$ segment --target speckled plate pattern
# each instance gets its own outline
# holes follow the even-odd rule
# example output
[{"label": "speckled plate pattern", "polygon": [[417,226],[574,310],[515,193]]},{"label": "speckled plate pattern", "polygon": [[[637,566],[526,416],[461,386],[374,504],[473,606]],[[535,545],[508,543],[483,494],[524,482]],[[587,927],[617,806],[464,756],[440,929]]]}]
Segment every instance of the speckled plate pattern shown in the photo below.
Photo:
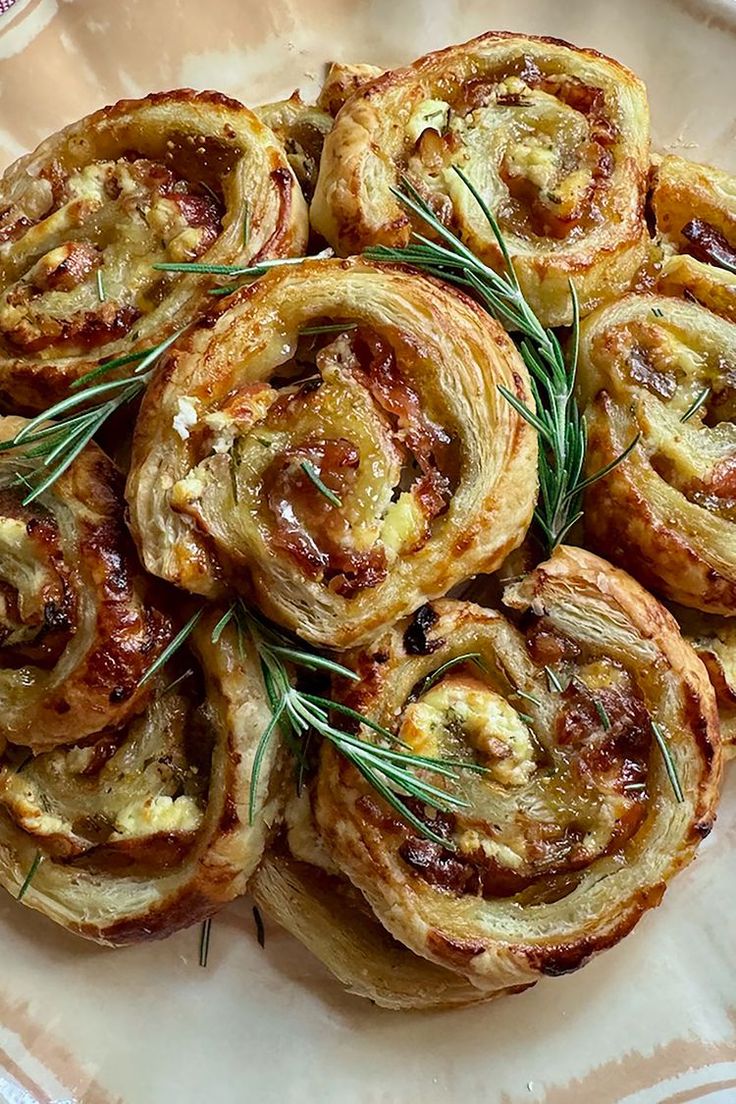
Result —
[{"label": "speckled plate pattern", "polygon": [[[287,936],[268,923],[264,950],[256,941],[251,906],[246,900],[224,911],[213,924],[208,969],[199,968],[197,928],[162,943],[112,952],[80,942],[4,896],[0,900],[0,1100],[9,1104],[305,1104],[401,1104],[451,1102],[502,1104],[736,1104],[736,762],[727,779],[717,826],[693,865],[675,881],[659,907],[623,943],[582,970],[486,1008],[431,1014],[389,1013],[344,995],[321,966]],[[736,171],[736,2],[730,0],[335,0],[19,0],[0,17],[0,167],[69,121],[116,99],[184,85],[219,89],[253,105],[300,89],[313,92],[328,60],[362,61],[391,66],[486,30],[505,29],[552,35],[604,51],[631,66],[648,82],[656,146]]]}]

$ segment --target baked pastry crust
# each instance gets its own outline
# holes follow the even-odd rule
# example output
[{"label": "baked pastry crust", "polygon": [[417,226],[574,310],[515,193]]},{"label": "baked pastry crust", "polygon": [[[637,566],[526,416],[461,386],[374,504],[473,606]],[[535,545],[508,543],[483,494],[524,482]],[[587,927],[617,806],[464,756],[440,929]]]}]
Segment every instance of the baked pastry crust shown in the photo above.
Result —
[{"label": "baked pastry crust", "polygon": [[210,635],[222,611],[205,614],[191,639],[196,672],[167,689],[171,672],[161,678],[144,714],[116,733],[101,733],[96,742],[44,754],[18,771],[17,749],[7,748],[0,773],[0,883],[17,897],[36,857],[41,856],[22,901],[73,932],[100,942],[119,945],[163,937],[205,918],[242,892],[261,857],[272,825],[279,815],[282,798],[278,740],[271,743],[261,764],[252,824],[249,820],[250,781],[255,749],[271,715],[252,643],[239,641],[231,624],[213,646]]},{"label": "baked pastry crust", "polygon": [[389,935],[373,914],[364,897],[332,863],[313,822],[309,790],[305,790],[287,803],[285,820],[288,827],[268,849],[248,888],[260,908],[312,952],[350,993],[390,1009],[437,1009],[457,1007],[488,1000],[490,995],[457,974],[418,957]]},{"label": "baked pastry crust", "polygon": [[732,322],[736,322],[736,219],[736,179],[723,171],[668,155],[656,166],[652,188],[652,207],[656,222],[657,234],[665,254],[656,289],[665,294],[676,295],[697,302]]},{"label": "baked pastry crust", "polygon": [[[657,295],[631,295],[594,313],[581,328],[579,388],[589,432],[587,467],[590,475],[617,458],[639,433],[639,443],[626,460],[588,490],[585,517],[586,537],[599,552],[630,570],[645,585],[684,605],[722,615],[736,614],[736,396],[729,368],[736,342],[736,326],[694,302]],[[702,399],[700,407],[692,414],[692,406]]]},{"label": "baked pastry crust", "polygon": [[411,218],[390,191],[405,174],[445,223],[481,258],[496,268],[504,264],[499,247],[478,205],[452,168],[458,165],[474,183],[501,225],[524,295],[545,325],[567,325],[572,317],[568,280],[574,280],[583,313],[628,288],[648,249],[643,210],[649,162],[649,122],[646,92],[642,82],[622,65],[591,50],[581,50],[559,40],[494,32],[421,58],[407,68],[390,71],[358,89],[344,105],[325,144],[317,187],[310,213],[312,224],[342,256],[358,252],[370,245],[406,245],[413,228]]},{"label": "baked pastry crust", "polygon": [[[362,680],[345,699],[425,753],[463,758],[474,749],[489,775],[463,775],[460,792],[469,807],[431,816],[419,806],[414,810],[446,844],[423,839],[370,791],[356,770],[327,745],[323,748],[317,786],[316,819],[334,860],[363,893],[383,925],[415,952],[493,991],[573,970],[626,935],[648,907],[658,904],[669,878],[689,861],[713,823],[721,770],[721,751],[714,695],[703,665],[682,638],[671,615],[631,578],[584,550],[563,547],[505,595],[507,603],[524,618],[519,629],[498,612],[452,601],[434,602],[423,622],[424,654],[418,654],[416,621],[398,625],[353,660]],[[651,720],[660,725],[683,790],[679,802],[652,734]],[[427,690],[424,680],[452,658],[479,653],[484,668],[454,667]]]},{"label": "baked pastry crust", "polygon": [[[77,741],[108,727],[116,727],[144,708],[151,689],[139,682],[170,640],[173,629],[161,588],[142,571],[123,519],[123,478],[99,447],[91,442],[54,484],[29,506],[21,504],[29,486],[18,479],[18,461],[11,452],[0,454],[0,732],[0,744],[7,740],[39,751]],[[24,418],[0,418],[0,441],[8,441],[26,424]]]},{"label": "baked pastry crust", "polygon": [[152,347],[199,314],[207,303],[212,277],[206,274],[155,271],[153,262],[247,263],[262,258],[303,254],[308,232],[306,206],[279,140],[243,105],[218,93],[181,89],[118,102],[63,129],[5,170],[0,188],[0,402],[16,410],[42,410],[64,394],[68,385],[106,359]]},{"label": "baked pastry crust", "polygon": [[[510,338],[478,305],[456,290],[406,269],[353,260],[314,261],[280,268],[232,296],[176,344],[146,393],[137,424],[127,491],[132,529],[148,571],[210,598],[232,589],[256,602],[268,616],[310,641],[340,648],[368,639],[380,628],[480,570],[492,571],[522,540],[530,521],[537,490],[535,433],[496,389],[502,383],[526,403],[532,402],[526,369]],[[313,325],[337,328],[337,332],[299,336]]]},{"label": "baked pastry crust", "polygon": [[683,636],[692,646],[705,665],[716,693],[721,726],[721,732],[726,759],[736,755],[736,620],[703,613],[673,604],[672,611],[680,626]]},{"label": "baked pastry crust", "polygon": [[283,145],[290,164],[299,182],[303,194],[307,200],[311,200],[316,183],[324,140],[332,125],[332,116],[315,105],[304,102],[297,89],[288,99],[263,105],[256,109],[256,113],[263,123],[271,129]]}]

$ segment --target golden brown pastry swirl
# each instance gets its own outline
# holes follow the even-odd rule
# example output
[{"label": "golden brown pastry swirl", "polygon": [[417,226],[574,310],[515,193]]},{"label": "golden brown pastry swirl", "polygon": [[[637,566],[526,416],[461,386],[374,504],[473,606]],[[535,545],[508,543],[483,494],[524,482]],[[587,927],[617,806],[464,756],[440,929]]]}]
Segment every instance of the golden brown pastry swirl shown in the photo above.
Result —
[{"label": "golden brown pastry swirl", "polygon": [[0,401],[16,409],[41,410],[63,394],[68,384],[103,360],[153,346],[202,311],[212,277],[198,273],[164,272],[152,268],[158,262],[241,263],[304,252],[307,236],[306,207],[283,150],[275,136],[246,107],[220,94],[186,89],[118,102],[65,128],[7,169],[0,182]]},{"label": "golden brown pastry swirl", "polygon": [[628,458],[587,492],[586,534],[598,551],[627,568],[646,585],[689,607],[726,615],[736,614],[736,378],[731,366],[736,345],[736,325],[689,300],[655,295],[632,295],[595,313],[582,326],[580,353],[580,389],[589,429],[588,467],[591,474],[617,458],[638,432],[640,441]]},{"label": "golden brown pastry swirl", "polygon": [[[330,747],[324,746],[317,786],[316,818],[334,860],[365,896],[383,925],[416,953],[464,975],[482,989],[494,991],[572,970],[628,933],[646,909],[658,903],[669,878],[689,860],[713,821],[722,764],[714,696],[702,664],[683,640],[672,617],[631,578],[582,549],[563,548],[507,593],[506,602],[521,618],[517,625],[498,612],[448,600],[425,607],[425,614],[390,630],[354,660],[361,679],[345,700],[399,735],[417,752],[480,763],[487,774],[464,773],[457,784],[435,777],[437,786],[455,785],[466,806],[451,813],[414,809],[439,840],[423,838],[368,789],[359,773]],[[682,797],[679,801],[655,737],[657,731],[669,752]],[[465,654],[475,657],[445,669]]]},{"label": "golden brown pastry swirl", "polygon": [[219,613],[206,614],[193,634],[191,654],[181,657],[180,666],[163,672],[144,711],[121,728],[103,730],[73,747],[57,748],[28,761],[20,749],[9,745],[0,761],[0,882],[17,897],[32,870],[22,902],[81,935],[117,945],[165,936],[206,917],[241,892],[259,860],[281,804],[278,741],[271,744],[261,765],[251,824],[249,813],[250,782],[254,753],[270,715],[256,655],[250,642],[240,642],[230,625],[214,646],[210,638]]},{"label": "golden brown pastry swirl", "polygon": [[[77,741],[108,727],[117,727],[142,708],[149,690],[139,682],[172,636],[172,627],[151,579],[145,578],[123,519],[122,477],[97,445],[90,444],[56,483],[31,504],[22,505],[29,485],[19,480],[14,455],[0,454],[0,696],[2,703],[0,738],[38,750]],[[25,423],[21,418],[0,418],[0,440],[9,440]]]},{"label": "golden brown pastry swirl", "polygon": [[594,51],[577,49],[557,40],[511,34],[491,33],[421,58],[408,68],[390,71],[358,89],[342,109],[325,144],[311,215],[313,226],[344,256],[374,244],[405,245],[413,229],[410,217],[390,191],[405,175],[436,213],[479,256],[494,267],[503,263],[497,242],[472,195],[453,169],[458,166],[470,178],[499,222],[526,298],[546,325],[567,324],[572,320],[568,281],[574,279],[583,312],[627,288],[647,249],[643,209],[648,165],[649,123],[645,87],[628,69]]},{"label": "golden brown pastry swirl", "polygon": [[203,596],[217,596],[229,589],[248,595],[269,616],[309,640],[337,648],[367,639],[381,627],[479,570],[493,570],[524,536],[536,496],[536,435],[496,389],[501,383],[530,402],[527,372],[510,338],[475,303],[448,287],[406,270],[362,262],[329,260],[284,267],[232,296],[176,345],[146,395],[137,425],[127,493],[132,527],[147,569]]}]

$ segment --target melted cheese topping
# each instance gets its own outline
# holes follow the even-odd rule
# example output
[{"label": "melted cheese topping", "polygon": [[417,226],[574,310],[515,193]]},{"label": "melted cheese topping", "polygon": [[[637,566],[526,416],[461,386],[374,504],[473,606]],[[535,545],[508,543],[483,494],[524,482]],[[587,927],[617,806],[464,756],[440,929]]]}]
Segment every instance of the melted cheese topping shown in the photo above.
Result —
[{"label": "melted cheese topping", "polygon": [[495,781],[503,785],[525,785],[536,770],[534,750],[529,730],[517,713],[506,700],[478,679],[461,675],[449,675],[406,709],[399,735],[420,755],[441,756],[446,745],[459,738],[470,743]]}]

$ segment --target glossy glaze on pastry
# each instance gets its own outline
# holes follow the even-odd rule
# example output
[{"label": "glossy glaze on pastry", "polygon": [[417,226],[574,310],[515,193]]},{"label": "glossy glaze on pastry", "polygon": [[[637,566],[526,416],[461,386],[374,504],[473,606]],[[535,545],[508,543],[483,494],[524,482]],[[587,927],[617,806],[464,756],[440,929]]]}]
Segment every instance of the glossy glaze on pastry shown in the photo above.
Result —
[{"label": "glossy glaze on pastry", "polygon": [[219,93],[184,89],[117,103],[68,126],[7,169],[0,181],[0,402],[13,410],[41,410],[64,394],[69,384],[106,359],[152,347],[202,311],[213,277],[200,274],[156,271],[155,262],[248,263],[257,258],[299,255],[308,241],[306,206],[279,140],[247,108]]},{"label": "glossy glaze on pastry", "polygon": [[174,347],[146,395],[137,424],[127,494],[133,531],[147,570],[206,597],[234,590],[253,599],[268,616],[312,642],[343,648],[374,635],[381,627],[480,570],[493,571],[526,533],[536,495],[536,439],[533,431],[496,389],[502,383],[525,402],[531,402],[526,368],[505,331],[465,295],[409,270],[354,261],[318,261],[278,269],[230,298]]},{"label": "glossy glaze on pastry", "polygon": [[643,83],[622,65],[593,51],[577,49],[557,40],[492,32],[420,59],[407,68],[389,71],[354,92],[341,111],[325,144],[311,215],[313,225],[342,256],[372,245],[404,245],[410,239],[412,220],[390,191],[405,176],[428,202],[439,219],[456,232],[475,253],[494,267],[503,263],[499,248],[479,206],[452,168],[461,167],[498,219],[526,297],[545,325],[569,324],[572,318],[568,281],[573,278],[584,313],[628,287],[647,250],[647,234],[643,211],[649,155],[649,119]]},{"label": "glossy glaze on pastry", "polygon": [[[450,814],[417,807],[414,812],[445,842],[424,839],[367,788],[360,775],[328,746],[323,747],[317,790],[316,818],[334,861],[359,888],[389,931],[414,951],[492,991],[571,971],[624,936],[648,908],[659,903],[669,878],[689,861],[712,825],[722,764],[714,694],[703,665],[682,638],[672,617],[631,578],[582,549],[563,548],[506,593],[506,602],[521,620],[515,624],[499,612],[449,600],[425,606],[425,614],[389,630],[372,647],[353,658],[362,681],[344,699],[396,733],[417,753],[474,761],[488,769],[482,776],[464,772],[457,786],[468,807]],[[656,740],[654,723],[666,744],[683,790],[679,801]],[[434,676],[447,662],[468,653],[479,657]]]}]

